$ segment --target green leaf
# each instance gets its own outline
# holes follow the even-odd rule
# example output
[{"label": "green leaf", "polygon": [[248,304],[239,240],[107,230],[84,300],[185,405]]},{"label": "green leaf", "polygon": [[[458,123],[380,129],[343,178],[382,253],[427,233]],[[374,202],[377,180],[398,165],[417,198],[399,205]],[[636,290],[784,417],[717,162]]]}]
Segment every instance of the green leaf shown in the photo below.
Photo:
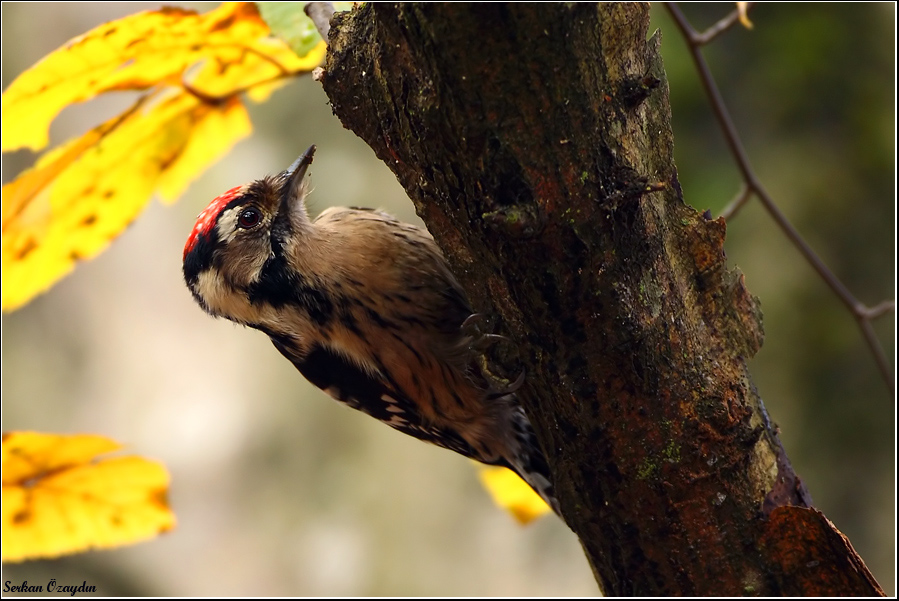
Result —
[{"label": "green leaf", "polygon": [[309,53],[321,40],[315,26],[303,9],[305,4],[290,2],[255,2],[260,14],[273,33],[286,43],[298,56],[302,57]]}]

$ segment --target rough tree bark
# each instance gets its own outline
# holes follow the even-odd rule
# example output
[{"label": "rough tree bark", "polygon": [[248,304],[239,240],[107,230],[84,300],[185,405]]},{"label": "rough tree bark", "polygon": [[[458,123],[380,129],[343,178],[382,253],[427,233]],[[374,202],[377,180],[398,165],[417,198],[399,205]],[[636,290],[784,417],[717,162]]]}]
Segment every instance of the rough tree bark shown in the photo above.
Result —
[{"label": "rough tree bark", "polygon": [[527,371],[522,397],[550,461],[565,521],[580,538],[603,592],[610,595],[806,595],[883,594],[849,543],[816,509],[791,467],[749,377],[746,362],[762,344],[760,314],[739,273],[725,267],[723,221],[705,218],[683,202],[673,159],[667,85],[659,53],[660,36],[646,39],[649,16],[646,4],[443,5],[371,4],[333,18],[327,63],[321,79],[337,117],[374,149],[403,185],[480,312],[513,342],[518,357],[493,356],[497,372]]}]

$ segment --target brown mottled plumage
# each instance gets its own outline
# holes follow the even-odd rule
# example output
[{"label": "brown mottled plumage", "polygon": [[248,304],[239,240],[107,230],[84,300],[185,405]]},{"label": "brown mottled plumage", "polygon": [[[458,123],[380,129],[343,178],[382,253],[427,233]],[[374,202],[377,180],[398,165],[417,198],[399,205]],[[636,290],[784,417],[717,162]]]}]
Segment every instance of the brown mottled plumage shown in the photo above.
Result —
[{"label": "brown mottled plumage", "polygon": [[213,201],[200,216],[184,250],[184,276],[196,300],[208,312],[265,332],[277,348],[311,382],[339,400],[413,436],[453,450],[480,461],[512,468],[555,507],[548,469],[528,421],[512,390],[496,390],[475,366],[470,348],[473,339],[462,326],[472,313],[465,295],[427,231],[374,209],[330,208],[311,221],[305,207],[305,173],[314,152],[313,146],[284,173],[232,189]]}]

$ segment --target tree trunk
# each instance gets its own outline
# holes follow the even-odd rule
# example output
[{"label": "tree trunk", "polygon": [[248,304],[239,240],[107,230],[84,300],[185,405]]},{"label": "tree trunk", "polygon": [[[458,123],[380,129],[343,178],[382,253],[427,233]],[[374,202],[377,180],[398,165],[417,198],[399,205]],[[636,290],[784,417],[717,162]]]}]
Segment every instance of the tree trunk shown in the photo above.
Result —
[{"label": "tree trunk", "polygon": [[871,595],[883,593],[845,538],[816,509],[790,465],[745,366],[762,342],[760,313],[739,272],[726,269],[723,220],[710,220],[684,204],[673,161],[668,94],[657,34],[647,41],[648,7],[644,4],[372,4],[334,17],[323,84],[337,116],[393,170],[446,255],[476,309],[513,342],[490,357],[497,372],[514,375],[524,368],[528,374],[521,395],[552,468],[564,519],[581,540],[602,591],[608,595]]}]

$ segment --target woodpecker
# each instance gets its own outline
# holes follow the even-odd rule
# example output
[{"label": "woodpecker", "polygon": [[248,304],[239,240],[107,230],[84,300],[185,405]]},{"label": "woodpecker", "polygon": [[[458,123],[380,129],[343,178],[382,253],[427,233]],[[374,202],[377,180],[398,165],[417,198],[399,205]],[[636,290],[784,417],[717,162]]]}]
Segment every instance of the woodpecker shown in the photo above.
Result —
[{"label": "woodpecker", "polygon": [[429,233],[375,209],[331,207],[312,221],[303,202],[308,191],[306,173],[316,149],[313,145],[284,172],[232,188],[212,201],[198,218],[183,250],[183,274],[193,297],[207,313],[262,331],[306,379],[335,399],[413,437],[454,451],[479,462],[512,468],[558,513],[548,465],[515,392],[523,380],[500,386],[479,367],[477,348],[488,338],[471,327],[478,318]]}]

